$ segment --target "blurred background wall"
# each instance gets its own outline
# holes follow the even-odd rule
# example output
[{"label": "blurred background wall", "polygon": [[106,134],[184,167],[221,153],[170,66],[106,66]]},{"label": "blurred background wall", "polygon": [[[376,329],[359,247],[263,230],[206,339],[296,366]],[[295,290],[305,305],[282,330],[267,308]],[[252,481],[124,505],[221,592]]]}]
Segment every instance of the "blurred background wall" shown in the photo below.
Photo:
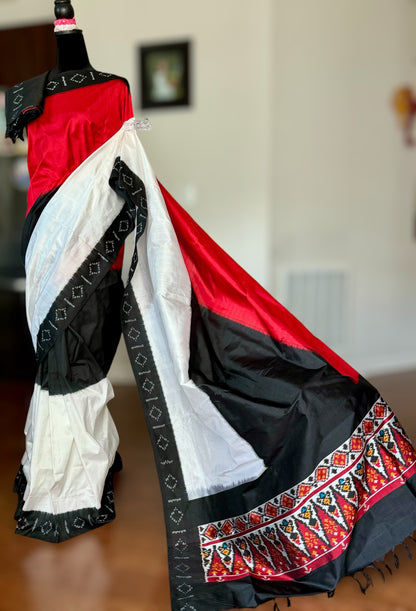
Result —
[{"label": "blurred background wall", "polygon": [[[390,101],[396,88],[405,84],[416,85],[416,3],[412,0],[282,0],[213,0],[209,2],[144,0],[72,0],[78,25],[83,29],[92,66],[124,76],[129,80],[137,117],[149,116],[153,130],[140,136],[159,179],[217,242],[311,329],[366,375],[416,367],[416,222],[416,150],[405,145]],[[188,39],[192,42],[192,107],[147,111],[140,110],[138,45]],[[0,29],[53,21],[53,0],[7,0],[0,3]],[[111,375],[116,382],[133,380],[121,348]]]}]

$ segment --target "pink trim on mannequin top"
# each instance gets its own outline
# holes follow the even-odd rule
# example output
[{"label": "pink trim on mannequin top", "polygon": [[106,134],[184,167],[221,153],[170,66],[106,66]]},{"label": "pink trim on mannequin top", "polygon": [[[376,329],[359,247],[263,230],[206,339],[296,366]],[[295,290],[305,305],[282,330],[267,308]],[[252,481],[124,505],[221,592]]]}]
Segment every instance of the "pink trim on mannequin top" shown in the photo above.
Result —
[{"label": "pink trim on mannequin top", "polygon": [[76,25],[76,21],[75,18],[68,19],[64,18],[53,21],[55,22],[54,23],[54,26],[69,25]]}]

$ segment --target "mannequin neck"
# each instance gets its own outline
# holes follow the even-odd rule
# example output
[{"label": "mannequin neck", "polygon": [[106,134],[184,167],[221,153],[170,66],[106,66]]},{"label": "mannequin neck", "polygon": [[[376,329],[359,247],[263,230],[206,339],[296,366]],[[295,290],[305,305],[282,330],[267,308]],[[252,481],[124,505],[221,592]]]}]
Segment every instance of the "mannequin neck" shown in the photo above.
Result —
[{"label": "mannequin neck", "polygon": [[73,70],[79,70],[92,68],[91,64],[90,64],[82,30],[72,30],[68,32],[62,32],[56,33],[57,47],[57,63],[54,72],[63,72]]}]

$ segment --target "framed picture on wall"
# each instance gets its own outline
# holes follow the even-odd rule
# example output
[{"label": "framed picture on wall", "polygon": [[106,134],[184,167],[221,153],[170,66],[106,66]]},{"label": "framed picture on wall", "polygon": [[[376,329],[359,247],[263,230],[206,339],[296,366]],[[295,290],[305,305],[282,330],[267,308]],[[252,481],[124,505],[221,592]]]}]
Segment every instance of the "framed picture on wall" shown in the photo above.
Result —
[{"label": "framed picture on wall", "polygon": [[139,51],[140,73],[140,99],[142,108],[156,108],[190,106],[190,41],[171,43],[140,46]]}]

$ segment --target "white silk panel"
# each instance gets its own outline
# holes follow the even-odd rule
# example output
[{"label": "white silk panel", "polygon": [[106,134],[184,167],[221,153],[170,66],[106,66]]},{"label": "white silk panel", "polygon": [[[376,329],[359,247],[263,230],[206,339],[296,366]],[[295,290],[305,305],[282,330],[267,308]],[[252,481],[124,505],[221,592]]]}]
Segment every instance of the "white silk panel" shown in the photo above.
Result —
[{"label": "white silk panel", "polygon": [[28,245],[25,261],[26,277],[26,310],[33,343],[36,349],[36,340],[39,328],[55,299],[104,234],[105,230],[117,216],[123,206],[123,201],[107,186],[113,165],[121,144],[123,132],[121,130],[81,164],[57,191],[43,211],[35,227]]},{"label": "white silk panel", "polygon": [[65,395],[49,395],[48,390],[42,390],[39,385],[35,385],[25,427],[26,449],[22,463],[27,482],[24,498],[24,511],[34,510],[54,514],[58,514],[85,508],[100,508],[105,479],[114,459],[119,440],[116,428],[106,404],[114,397],[112,386],[106,378],[99,382],[85,389]]},{"label": "white silk panel", "polygon": [[[265,470],[265,464],[248,442],[241,438],[202,391],[188,377],[191,316],[191,284],[158,184],[135,131],[135,119],[125,123],[119,132],[92,155],[69,177],[43,211],[29,243],[26,259],[28,292],[27,297],[27,312],[34,344],[40,326],[56,297],[120,211],[124,202],[107,186],[115,158],[119,156],[144,182],[148,200],[148,217],[145,233],[139,241],[138,250],[139,263],[132,279],[132,287],[143,318],[172,424],[188,497],[192,499],[215,493],[258,478]],[[31,409],[27,434],[28,450],[25,456],[25,472],[29,481],[25,509],[42,507],[42,511],[70,511],[76,497],[97,505],[105,471],[114,455],[117,435],[105,407],[107,398],[104,386],[90,399],[92,387],[65,397],[43,397],[43,391],[35,390],[40,395]],[[94,415],[100,443],[93,434],[89,444],[82,415],[84,409]],[[47,432],[44,449],[36,436]],[[46,493],[49,483],[57,493],[48,498]],[[59,438],[59,451],[51,449]],[[70,466],[64,478],[62,465]],[[105,435],[109,435],[108,446],[104,442]],[[58,414],[64,419],[60,428]],[[52,429],[59,433],[49,437]],[[94,488],[94,477],[100,481]]]},{"label": "white silk panel", "polygon": [[[163,390],[175,436],[188,496],[192,499],[229,489],[239,484],[257,479],[265,470],[264,462],[255,452],[251,445],[236,432],[212,403],[209,397],[194,384],[188,374],[190,350],[191,307],[191,284],[175,233],[161,193],[152,170],[137,136],[132,159],[127,158],[124,149],[122,158],[142,179],[146,187],[148,210],[148,216],[145,234],[138,242],[138,265],[132,281],[132,287],[142,315]],[[139,154],[139,167],[135,162]]]}]

